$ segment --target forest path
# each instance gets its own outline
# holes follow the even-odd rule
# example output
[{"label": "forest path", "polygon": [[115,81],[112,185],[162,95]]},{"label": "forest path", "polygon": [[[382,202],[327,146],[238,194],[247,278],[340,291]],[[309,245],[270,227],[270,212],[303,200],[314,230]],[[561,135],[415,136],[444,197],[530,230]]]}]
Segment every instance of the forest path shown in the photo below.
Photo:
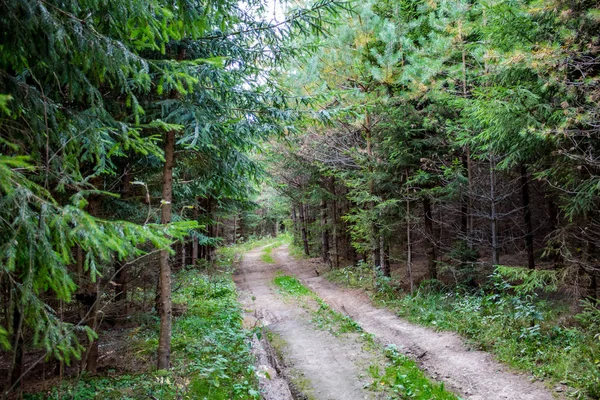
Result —
[{"label": "forest path", "polygon": [[[317,275],[313,263],[305,260],[295,260],[289,254],[287,246],[282,246],[272,251],[275,263],[271,264],[261,261],[262,247],[245,254],[234,278],[238,287],[239,297],[249,318],[260,322],[283,341],[284,376],[299,378],[303,384],[299,389],[310,398],[327,400],[334,399],[346,400],[379,398],[383,394],[376,394],[364,389],[366,369],[369,364],[381,361],[371,352],[365,351],[360,341],[351,337],[335,337],[328,332],[316,328],[311,322],[310,310],[294,301],[279,294],[272,282],[278,271],[295,276],[335,310],[351,317],[367,332],[375,336],[376,341],[384,345],[395,344],[401,352],[418,361],[422,369],[433,379],[445,383],[446,387],[465,399],[482,400],[549,400],[558,398],[539,382],[532,382],[525,375],[513,372],[498,362],[488,353],[469,349],[457,334],[446,332],[438,332],[407,322],[388,310],[375,307],[363,291],[340,287]],[[264,398],[282,400],[293,398],[284,378],[273,371],[270,379],[261,379]]]},{"label": "forest path", "polygon": [[437,332],[408,322],[398,317],[390,310],[375,307],[363,291],[340,287],[317,275],[312,263],[291,259],[286,245],[273,251],[273,256],[284,273],[294,275],[334,309],[351,317],[367,332],[375,335],[377,341],[385,345],[394,343],[401,352],[418,361],[422,369],[433,379],[444,382],[447,387],[465,399],[484,400],[549,400],[558,398],[539,382],[533,382],[524,375],[510,371],[507,367],[498,362],[488,353],[469,349],[458,335],[448,332]]},{"label": "forest path", "polygon": [[254,345],[259,362],[259,369],[268,370],[270,379],[260,379],[261,392],[266,400],[282,400],[293,399],[291,392],[300,391],[302,395],[294,397],[324,400],[343,400],[376,399],[382,396],[364,389],[364,385],[370,382],[365,379],[367,365],[375,361],[378,356],[363,349],[363,344],[355,337],[348,335],[336,337],[324,330],[320,330],[310,322],[311,316],[310,307],[303,306],[292,298],[284,296],[277,292],[273,280],[278,271],[293,270],[295,265],[287,253],[276,250],[278,255],[278,262],[272,264],[263,262],[261,258],[262,248],[257,248],[245,254],[234,276],[238,289],[238,296],[246,313],[246,324],[260,323],[278,336],[277,340],[283,342],[283,375],[293,381],[296,387],[290,390],[271,359],[268,349],[255,341]]}]

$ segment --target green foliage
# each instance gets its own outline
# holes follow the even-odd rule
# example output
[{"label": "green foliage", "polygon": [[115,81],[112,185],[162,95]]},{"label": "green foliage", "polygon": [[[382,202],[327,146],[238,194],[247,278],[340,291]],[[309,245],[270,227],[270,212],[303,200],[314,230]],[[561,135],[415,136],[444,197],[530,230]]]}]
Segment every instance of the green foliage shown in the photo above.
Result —
[{"label": "green foliage", "polygon": [[[174,293],[173,302],[187,308],[186,312],[174,320],[172,343],[172,371],[163,370],[111,377],[85,377],[81,380],[52,390],[48,393],[24,397],[32,399],[57,399],[59,393],[74,399],[104,398],[109,399],[138,399],[152,397],[163,399],[259,399],[258,382],[254,367],[254,360],[249,347],[251,333],[242,328],[242,319],[234,284],[229,274],[213,274],[209,276],[191,270],[182,272],[175,278],[176,284],[181,283],[180,289]],[[150,324],[136,329],[131,335],[136,344],[134,357],[153,353],[158,336],[158,327],[156,319],[151,319]]]},{"label": "green foliage", "polygon": [[510,282],[518,282],[510,287],[520,294],[529,294],[541,289],[546,292],[552,292],[557,290],[561,280],[561,272],[553,270],[534,270],[523,268],[501,266],[497,266],[494,273],[498,275],[498,277],[494,276],[491,279],[498,278],[504,279]]},{"label": "green foliage", "polygon": [[578,398],[595,398],[600,388],[600,370],[598,361],[600,357],[599,309],[595,300],[582,300],[581,311],[573,316],[568,305],[540,298],[535,292],[547,290],[557,278],[555,271],[517,269],[506,272],[507,267],[498,267],[485,290],[449,290],[436,281],[425,281],[414,294],[403,294],[396,291],[377,291],[372,286],[372,273],[369,267],[350,267],[330,272],[328,278],[340,283],[369,290],[377,304],[395,309],[398,314],[414,322],[437,329],[457,332],[467,338],[471,344],[484,350],[493,352],[502,361],[516,368],[527,371],[537,377],[569,385],[569,394]]},{"label": "green foliage", "polygon": [[276,262],[275,261],[271,254],[273,249],[281,246],[283,242],[279,240],[275,242],[268,245],[263,248],[263,251],[261,255],[261,260],[266,263],[270,264],[274,264]]},{"label": "green foliage", "polygon": [[266,246],[268,249],[272,244],[279,243],[280,244],[290,239],[285,235],[281,235],[275,238],[270,236],[259,238],[252,238],[242,243],[219,247],[216,252],[217,256],[217,265],[228,270],[235,262],[240,261],[243,254],[253,249],[253,248]]},{"label": "green foliage", "polygon": [[335,282],[343,283],[345,285],[349,287],[358,288],[371,289],[374,287],[373,282],[373,275],[371,266],[361,260],[357,265],[332,270],[327,273],[327,278]]},{"label": "green foliage", "polygon": [[[345,333],[363,333],[362,327],[348,316],[333,310],[326,302],[315,296],[315,300],[317,301],[318,307],[313,313],[313,318],[310,320],[320,329],[327,330],[335,336],[338,336]],[[368,341],[370,339],[366,336],[365,337]]]},{"label": "green foliage", "polygon": [[407,295],[393,303],[386,301],[388,305],[393,304],[400,314],[415,322],[438,329],[455,331],[468,338],[473,344],[496,354],[498,358],[512,366],[529,372],[538,378],[546,378],[567,384],[571,395],[581,398],[595,398],[599,389],[600,373],[595,362],[600,355],[600,344],[594,336],[593,323],[588,325],[593,319],[594,311],[588,308],[574,318],[582,321],[582,329],[574,326],[567,326],[560,322],[568,317],[570,313],[559,305],[545,301],[532,294],[526,295],[511,294],[506,291],[507,283],[499,279],[493,292],[472,294],[458,292],[418,291],[413,295]]},{"label": "green foliage", "polygon": [[310,290],[300,283],[300,282],[296,277],[285,275],[278,273],[276,277],[273,280],[274,284],[280,288],[281,292],[294,297],[307,296],[313,293]]},{"label": "green foliage", "polygon": [[382,372],[377,364],[369,366],[369,373],[373,381],[371,388],[375,390],[382,391],[392,394],[395,398],[425,399],[458,399],[458,397],[444,389],[443,383],[432,383],[420,370],[416,362],[401,354],[394,345],[389,345],[385,350],[386,356],[389,360],[389,364]]}]

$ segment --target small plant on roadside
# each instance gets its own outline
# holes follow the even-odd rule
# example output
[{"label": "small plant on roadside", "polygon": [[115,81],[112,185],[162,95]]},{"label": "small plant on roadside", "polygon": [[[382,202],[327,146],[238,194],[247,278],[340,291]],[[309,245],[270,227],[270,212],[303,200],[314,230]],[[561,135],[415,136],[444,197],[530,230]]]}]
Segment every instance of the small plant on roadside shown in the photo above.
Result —
[{"label": "small plant on roadside", "polygon": [[418,367],[415,362],[399,352],[395,345],[388,345],[385,350],[385,354],[389,362],[382,372],[378,365],[372,365],[368,368],[368,372],[373,380],[371,388],[378,391],[382,391],[390,394],[397,398],[403,399],[407,398],[421,400],[456,400],[460,398],[445,390],[443,383],[436,383],[429,380]]},{"label": "small plant on roadside", "polygon": [[327,278],[335,282],[341,283],[348,287],[368,289],[373,289],[373,280],[372,267],[367,263],[361,260],[355,265],[333,270],[327,273]]},{"label": "small plant on roadside", "polygon": [[281,293],[293,296],[306,296],[311,294],[312,292],[301,283],[296,277],[286,275],[282,275],[280,272],[275,276],[274,281],[275,285],[279,288]]}]

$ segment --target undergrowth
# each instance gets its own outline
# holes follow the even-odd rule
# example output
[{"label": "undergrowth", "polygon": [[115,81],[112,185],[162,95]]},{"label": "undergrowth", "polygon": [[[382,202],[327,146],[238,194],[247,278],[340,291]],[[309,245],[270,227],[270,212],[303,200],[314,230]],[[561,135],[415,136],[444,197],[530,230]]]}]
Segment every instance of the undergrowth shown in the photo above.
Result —
[{"label": "undergrowth", "polygon": [[569,387],[568,395],[575,398],[600,399],[600,309],[596,302],[584,301],[580,312],[573,316],[568,306],[559,302],[545,299],[539,290],[509,283],[498,272],[491,276],[488,285],[477,290],[465,288],[444,288],[439,281],[427,281],[411,295],[402,293],[392,286],[388,278],[379,277],[373,285],[372,270],[360,267],[337,270],[329,274],[330,279],[345,284],[370,290],[373,298],[380,305],[388,306],[410,321],[437,329],[457,332],[469,340],[472,345],[495,354],[497,358],[515,368],[527,371],[539,379],[548,379],[555,384],[563,384]]},{"label": "undergrowth", "polygon": [[[182,285],[173,295],[173,301],[186,308],[185,314],[173,320],[172,353],[172,369],[111,377],[85,377],[77,382],[67,382],[63,386],[42,394],[26,396],[31,399],[56,399],[60,398],[69,399],[203,399],[217,400],[236,399],[260,399],[253,358],[249,348],[249,333],[241,327],[241,311],[236,299],[235,286],[229,274],[214,274],[209,277],[191,269],[177,274],[174,286]],[[130,335],[133,342],[133,357],[150,357],[155,353],[158,340],[158,318],[152,316],[147,324],[133,330]]]}]

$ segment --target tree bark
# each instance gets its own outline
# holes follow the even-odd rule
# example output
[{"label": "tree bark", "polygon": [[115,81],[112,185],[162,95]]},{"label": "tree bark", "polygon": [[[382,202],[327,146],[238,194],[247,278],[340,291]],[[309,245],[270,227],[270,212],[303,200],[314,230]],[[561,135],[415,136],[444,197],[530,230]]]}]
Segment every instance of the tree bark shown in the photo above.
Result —
[{"label": "tree bark", "polygon": [[292,223],[292,234],[295,242],[299,241],[299,237],[298,220],[296,210],[296,206],[293,202],[292,207],[292,211],[291,215]]},{"label": "tree bark", "polygon": [[[98,315],[99,305],[99,281],[92,282],[92,278],[91,271],[88,271],[88,277],[89,281],[86,282],[85,289],[88,293],[83,294],[85,299],[84,305],[89,306],[88,317],[85,324],[97,332],[99,327]],[[90,339],[84,361],[85,366],[85,370],[94,375],[97,371],[97,364],[99,352],[98,347],[98,340]],[[87,211],[92,216],[97,217],[100,212],[100,196],[96,194],[90,196]],[[99,176],[92,179],[93,186],[98,189],[102,184],[102,180]],[[79,267],[83,269],[83,266]]]},{"label": "tree bark", "polygon": [[14,305],[12,329],[13,331],[13,357],[10,374],[10,385],[11,387],[15,385],[20,381],[22,387],[22,381],[21,377],[23,372],[24,344],[22,329],[23,322],[20,307],[17,300]]},{"label": "tree bark", "polygon": [[379,238],[380,240],[379,246],[380,250],[380,257],[381,269],[383,276],[387,277],[391,277],[391,272],[389,256],[389,242],[385,240],[384,234],[380,234]]},{"label": "tree bark", "polygon": [[[199,243],[197,235],[194,235],[192,239],[191,265],[195,267],[197,263],[198,257],[198,251]],[[199,206],[197,198],[196,200],[196,204],[194,205],[193,212],[193,217],[196,222],[198,222],[199,216]]]},{"label": "tree bark", "polygon": [[330,261],[329,235],[329,231],[327,228],[327,203],[325,200],[321,200],[320,204],[321,212],[321,235],[322,249],[321,255],[322,259],[325,263],[329,263]]},{"label": "tree bark", "polygon": [[115,263],[115,281],[116,285],[114,289],[115,291],[115,301],[119,301],[126,300],[127,296],[127,264],[124,260],[123,262],[119,262]]},{"label": "tree bark", "polygon": [[[159,262],[160,272],[159,278],[160,296],[159,304],[160,329],[158,349],[157,366],[158,369],[170,369],[170,354],[172,319],[171,284],[171,269],[169,263],[169,255],[167,250],[163,248],[160,252]],[[174,161],[175,139],[175,131],[169,131],[166,135],[164,148],[165,162],[163,170],[162,185],[162,205],[161,224],[169,224],[171,220],[172,185]]]},{"label": "tree bark", "polygon": [[427,247],[426,251],[427,259],[427,264],[429,276],[430,279],[437,279],[436,249],[434,234],[431,202],[428,197],[423,197],[424,220],[426,239]]},{"label": "tree bark", "polygon": [[496,169],[495,155],[491,153],[490,158],[490,189],[491,209],[490,213],[491,223],[491,234],[492,256],[492,265],[498,265],[500,261],[499,252],[498,227],[496,204],[496,182],[495,167]]},{"label": "tree bark", "polygon": [[303,203],[299,203],[299,216],[301,228],[301,234],[303,245],[304,251],[306,255],[306,256],[310,256],[309,247],[307,232],[305,220],[305,215]]},{"label": "tree bark", "polygon": [[408,199],[406,202],[406,221],[407,259],[406,268],[407,266],[407,278],[409,282],[410,293],[414,293],[414,281],[412,267],[412,247],[411,232],[410,209],[410,202]]},{"label": "tree bark", "polygon": [[340,251],[339,240],[338,221],[337,212],[338,202],[336,198],[335,178],[333,176],[331,179],[331,192],[333,195],[333,199],[331,203],[332,215],[332,224],[333,228],[332,231],[332,239],[334,248],[333,252],[332,263],[333,268],[339,268],[339,261]]},{"label": "tree bark", "polygon": [[535,269],[534,244],[534,240],[531,216],[529,192],[529,183],[527,167],[523,164],[520,171],[521,175],[521,181],[522,201],[524,216],[526,249],[528,260],[528,269]]}]

